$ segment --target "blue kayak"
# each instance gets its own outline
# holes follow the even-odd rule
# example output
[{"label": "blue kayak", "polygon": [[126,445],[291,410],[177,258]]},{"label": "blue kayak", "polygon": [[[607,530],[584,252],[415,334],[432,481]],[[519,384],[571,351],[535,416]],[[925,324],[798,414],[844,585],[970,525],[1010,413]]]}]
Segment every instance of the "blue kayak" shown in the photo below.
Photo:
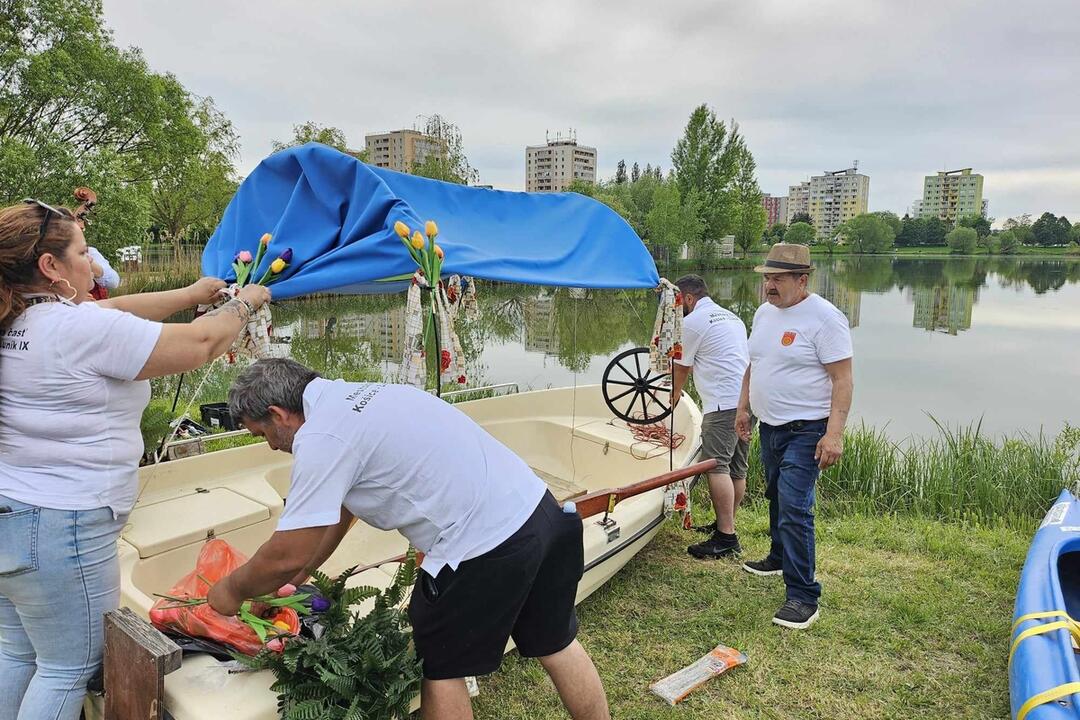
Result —
[{"label": "blue kayak", "polygon": [[1080,628],[1074,618],[1080,619],[1080,502],[1069,490],[1064,490],[1050,509],[1035,535],[1023,568],[1017,593],[1009,651],[1009,683],[1012,717],[1016,720],[1059,720],[1080,718],[1080,673],[1073,637],[1080,638]]}]

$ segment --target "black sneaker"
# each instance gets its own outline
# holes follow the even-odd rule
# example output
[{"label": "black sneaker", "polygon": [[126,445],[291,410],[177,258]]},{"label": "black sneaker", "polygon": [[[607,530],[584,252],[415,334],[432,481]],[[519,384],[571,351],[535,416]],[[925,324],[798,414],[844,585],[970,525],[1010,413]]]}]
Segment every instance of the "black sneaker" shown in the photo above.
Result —
[{"label": "black sneaker", "polygon": [[819,609],[817,605],[812,605],[788,599],[774,615],[772,622],[783,627],[794,629],[806,629],[819,618]]},{"label": "black sneaker", "polygon": [[766,557],[765,559],[758,561],[750,561],[743,563],[742,568],[747,572],[761,576],[765,576],[782,575],[782,563]]},{"label": "black sneaker", "polygon": [[741,553],[741,547],[736,536],[732,535],[723,538],[718,531],[714,531],[710,538],[700,543],[688,547],[687,552],[695,558],[703,559],[736,556]]},{"label": "black sneaker", "polygon": [[692,526],[693,531],[706,535],[711,535],[718,530],[715,520],[713,523]]}]

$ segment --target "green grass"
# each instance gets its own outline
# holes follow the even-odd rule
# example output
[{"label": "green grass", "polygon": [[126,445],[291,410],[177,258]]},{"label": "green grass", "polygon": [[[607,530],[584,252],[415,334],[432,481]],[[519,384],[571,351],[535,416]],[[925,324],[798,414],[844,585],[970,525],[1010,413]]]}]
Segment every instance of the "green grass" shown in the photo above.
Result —
[{"label": "green grass", "polygon": [[[883,257],[893,256],[914,257],[971,257],[975,256],[990,257],[1047,256],[1074,256],[1079,252],[1077,246],[1045,247],[1021,246],[1015,254],[991,254],[982,249],[978,249],[970,255],[954,255],[948,246],[941,246],[895,247],[886,252],[875,255]],[[832,255],[844,256],[857,254],[852,253],[849,246],[840,245],[833,248]],[[826,256],[830,254],[827,247],[822,245],[811,245],[811,254],[817,256]]]},{"label": "green grass", "polygon": [[[592,656],[603,678],[613,717],[628,720],[651,718],[707,719],[724,718],[1004,718],[1008,716],[1006,651],[1014,592],[1031,533],[1001,528],[988,530],[922,519],[829,513],[817,523],[817,572],[823,587],[822,618],[807,632],[784,631],[769,621],[785,596],[781,579],[750,576],[733,561],[694,561],[684,548],[700,538],[668,521],[654,541],[614,578],[579,607],[580,640]],[[539,664],[510,653],[499,672],[480,681],[481,694],[475,702],[476,716],[506,720],[568,717]],[[721,642],[747,653],[749,662],[712,680],[673,710],[648,691],[648,684],[686,666]],[[769,547],[767,506],[760,502],[739,511],[738,527],[747,558],[762,558]]]}]

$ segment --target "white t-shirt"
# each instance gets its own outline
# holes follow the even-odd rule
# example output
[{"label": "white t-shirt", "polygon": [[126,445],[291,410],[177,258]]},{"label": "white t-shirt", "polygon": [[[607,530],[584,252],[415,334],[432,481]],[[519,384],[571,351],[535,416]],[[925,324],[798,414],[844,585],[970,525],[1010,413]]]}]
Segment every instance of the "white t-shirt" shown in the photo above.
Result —
[{"label": "white t-shirt", "polygon": [[139,423],[151,393],[149,381],[134,381],[154,349],[163,326],[119,310],[103,308],[89,301],[76,305],[60,302],[46,302],[30,306],[4,331],[0,331],[0,494],[27,503],[60,510],[86,510],[109,506],[118,515],[129,513],[136,499],[138,461],[144,449]]},{"label": "white t-shirt", "polygon": [[779,425],[798,420],[819,420],[829,416],[831,405],[832,381],[823,365],[853,357],[851,337],[847,319],[840,310],[816,294],[810,294],[806,299],[789,308],[781,309],[765,302],[755,313],[749,341],[751,368],[750,403],[752,411],[761,421],[771,425]]},{"label": "white t-shirt", "polygon": [[305,421],[293,441],[294,461],[290,487],[278,530],[332,525],[339,521],[342,506],[369,525],[386,530],[397,529],[425,556],[421,567],[434,577],[445,564],[456,570],[460,563],[495,548],[519,529],[533,513],[547,489],[526,463],[462,412],[442,400],[412,386],[377,383],[351,383],[318,378],[309,383],[303,395]]},{"label": "white t-shirt", "polygon": [[717,304],[709,297],[702,297],[696,304],[693,311],[686,316],[683,326],[682,359],[674,361],[681,365],[693,368],[694,382],[701,398],[703,413],[733,409],[737,406],[745,371],[749,362],[746,327],[738,316]]}]

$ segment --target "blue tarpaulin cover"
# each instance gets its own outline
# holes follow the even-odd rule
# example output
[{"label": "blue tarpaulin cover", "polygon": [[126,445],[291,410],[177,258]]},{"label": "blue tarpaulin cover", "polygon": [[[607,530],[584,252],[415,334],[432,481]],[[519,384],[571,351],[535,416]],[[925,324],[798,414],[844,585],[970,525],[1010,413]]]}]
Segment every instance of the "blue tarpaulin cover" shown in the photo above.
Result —
[{"label": "blue tarpaulin cover", "polygon": [[245,249],[255,254],[260,237],[268,231],[274,236],[263,261],[250,277],[259,278],[272,261],[288,247],[294,252],[292,262],[272,288],[276,300],[317,292],[384,292],[396,288],[379,281],[412,273],[417,267],[392,227],[397,220],[422,231],[425,220],[435,220],[439,228],[437,243],[444,249],[443,278],[455,273],[485,279],[529,284],[605,288],[652,288],[660,282],[655,264],[639,237],[619,215],[598,201],[575,193],[523,193],[469,187],[408,175],[368,165],[324,145],[312,143],[268,156],[241,184],[203,253],[202,272],[231,281],[236,278],[231,266],[236,254]]}]

